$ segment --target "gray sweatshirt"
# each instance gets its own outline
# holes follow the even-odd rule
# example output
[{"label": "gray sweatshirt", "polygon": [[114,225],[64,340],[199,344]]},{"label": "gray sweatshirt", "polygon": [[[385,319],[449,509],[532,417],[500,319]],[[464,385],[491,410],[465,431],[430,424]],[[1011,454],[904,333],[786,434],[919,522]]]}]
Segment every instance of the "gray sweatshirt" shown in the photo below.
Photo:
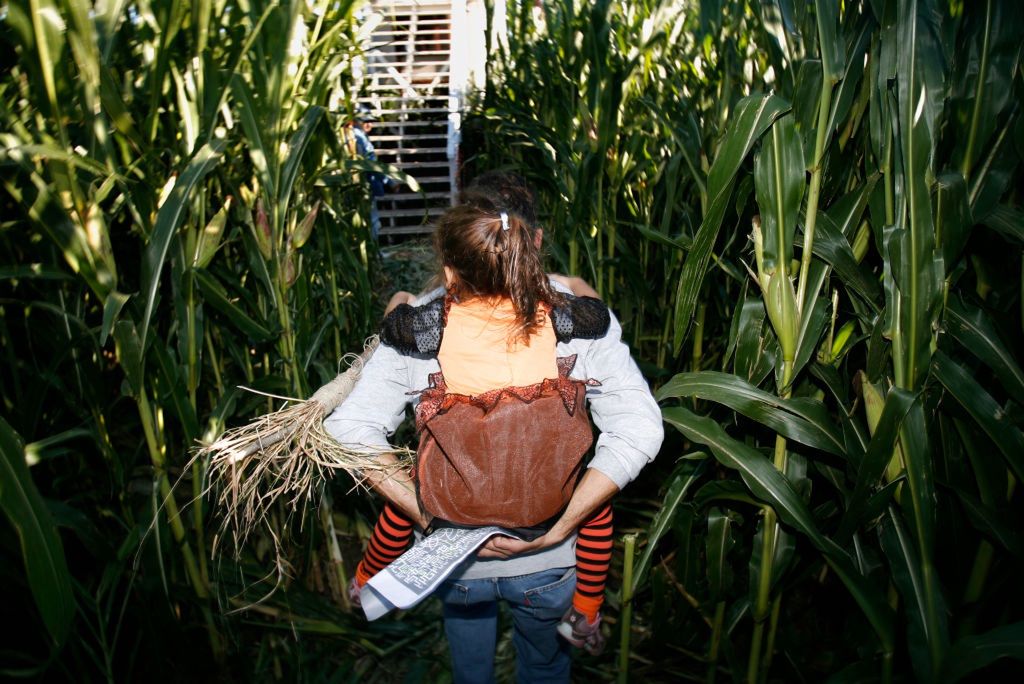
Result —
[{"label": "gray sweatshirt", "polygon": [[[576,339],[557,345],[558,357],[577,356],[571,376],[577,379],[595,379],[601,384],[587,389],[587,400],[592,419],[600,431],[589,467],[599,471],[613,481],[620,489],[634,479],[643,467],[654,459],[663,441],[663,426],[660,411],[644,379],[621,339],[621,327],[613,314],[607,334],[598,340]],[[427,387],[429,374],[440,371],[437,360],[412,358],[381,344],[366,363],[360,378],[350,395],[324,422],[325,429],[341,443],[350,448],[388,446],[387,438],[403,422],[406,407],[415,401],[417,392]],[[567,568],[575,564],[574,535],[557,546],[512,558],[467,561],[452,577],[465,579],[517,576],[554,568]],[[425,304],[444,292],[438,289],[419,301]]]}]

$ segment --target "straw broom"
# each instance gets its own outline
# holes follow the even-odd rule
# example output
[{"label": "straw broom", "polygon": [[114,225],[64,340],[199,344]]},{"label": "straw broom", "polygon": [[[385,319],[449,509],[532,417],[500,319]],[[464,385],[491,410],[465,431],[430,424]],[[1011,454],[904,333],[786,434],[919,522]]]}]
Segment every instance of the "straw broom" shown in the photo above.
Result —
[{"label": "straw broom", "polygon": [[[378,337],[369,338],[362,354],[349,354],[343,359],[350,366],[306,400],[288,400],[296,402],[258,418],[243,426],[228,430],[217,440],[198,449],[192,459],[208,459],[208,483],[203,492],[208,496],[215,493],[215,508],[222,521],[213,541],[213,555],[217,553],[222,539],[230,537],[237,558],[251,533],[261,527],[270,530],[274,545],[278,577],[287,572],[281,551],[281,542],[270,524],[270,514],[278,502],[283,503],[288,514],[303,513],[316,503],[324,481],[339,471],[345,471],[354,478],[356,488],[362,486],[368,471],[394,471],[407,466],[413,452],[404,448],[352,450],[339,444],[323,429],[323,420],[349,396],[364,366],[378,345]],[[385,452],[399,455],[397,463],[383,464],[376,459]]]}]

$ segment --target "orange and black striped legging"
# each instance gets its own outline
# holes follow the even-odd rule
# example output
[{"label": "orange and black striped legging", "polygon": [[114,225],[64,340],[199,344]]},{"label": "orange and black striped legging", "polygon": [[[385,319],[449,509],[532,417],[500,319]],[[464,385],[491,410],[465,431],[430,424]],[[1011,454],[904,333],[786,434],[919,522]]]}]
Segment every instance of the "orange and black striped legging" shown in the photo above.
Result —
[{"label": "orange and black striped legging", "polygon": [[[577,584],[573,600],[573,606],[593,623],[604,600],[604,590],[613,548],[613,517],[611,505],[606,503],[579,528],[576,549]],[[366,551],[356,570],[356,580],[360,587],[404,552],[408,546],[413,530],[412,522],[397,509],[388,503],[379,517]]]}]

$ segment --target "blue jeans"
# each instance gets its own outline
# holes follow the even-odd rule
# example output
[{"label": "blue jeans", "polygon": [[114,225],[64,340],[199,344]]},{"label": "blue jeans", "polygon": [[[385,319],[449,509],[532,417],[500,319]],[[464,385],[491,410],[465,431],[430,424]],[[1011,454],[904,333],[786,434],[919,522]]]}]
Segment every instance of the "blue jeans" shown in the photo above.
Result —
[{"label": "blue jeans", "polygon": [[483,684],[494,681],[494,661],[497,638],[498,600],[504,600],[509,606],[514,623],[513,642],[517,657],[517,681],[521,683],[568,683],[570,674],[570,645],[557,636],[556,626],[572,602],[575,585],[575,568],[557,568],[515,577],[460,580],[450,580],[441,585],[436,594],[442,600],[445,628],[450,648],[455,684]]}]

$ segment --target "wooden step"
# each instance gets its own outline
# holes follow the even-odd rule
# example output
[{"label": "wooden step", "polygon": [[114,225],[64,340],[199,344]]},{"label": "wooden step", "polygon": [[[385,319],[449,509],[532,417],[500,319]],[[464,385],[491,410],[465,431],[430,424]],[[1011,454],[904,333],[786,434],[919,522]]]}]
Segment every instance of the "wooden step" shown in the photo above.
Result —
[{"label": "wooden step", "polygon": [[391,193],[378,198],[378,204],[384,201],[390,201],[395,202],[412,200],[415,201],[427,199],[450,199],[450,193],[446,192],[432,191],[434,192],[414,193],[400,193],[402,192]]},{"label": "wooden step", "polygon": [[446,147],[447,143],[446,141],[447,137],[442,131],[436,134],[408,135],[375,135],[370,138],[376,144],[378,142],[398,142],[411,141],[438,140],[444,141],[438,146],[442,148]]},{"label": "wooden step", "polygon": [[404,217],[427,216],[438,216],[443,214],[449,207],[440,207],[436,206],[432,207],[427,206],[421,209],[393,209],[389,210],[379,209],[379,212],[382,218],[387,217]]},{"label": "wooden step", "polygon": [[378,157],[385,155],[390,156],[396,154],[428,154],[426,153],[442,154],[446,153],[446,147],[429,147],[409,148],[403,147],[391,148],[379,147],[374,149]]},{"label": "wooden step", "polygon": [[402,68],[411,66],[416,67],[428,67],[432,66],[449,68],[449,60],[435,61],[429,61],[414,59],[388,62],[377,59],[371,54],[367,66],[369,73],[373,74],[375,69],[398,68]]}]

